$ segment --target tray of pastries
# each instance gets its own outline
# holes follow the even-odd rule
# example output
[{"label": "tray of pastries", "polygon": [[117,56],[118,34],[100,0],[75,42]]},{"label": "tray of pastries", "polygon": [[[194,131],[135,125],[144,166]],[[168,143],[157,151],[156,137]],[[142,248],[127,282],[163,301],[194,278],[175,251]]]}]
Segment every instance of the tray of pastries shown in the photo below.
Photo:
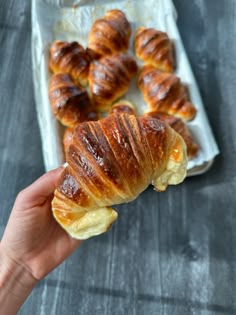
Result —
[{"label": "tray of pastries", "polygon": [[52,211],[55,219],[73,238],[84,239],[106,232],[117,218],[117,212],[113,209],[113,205],[129,202],[137,198],[151,183],[157,191],[165,191],[168,185],[176,185],[181,183],[187,175],[197,175],[207,171],[219,151],[212,133],[196,83],[176,26],[176,15],[172,2],[165,0],[151,0],[144,6],[144,2],[131,0],[113,1],[106,0],[88,1],[34,0],[32,6],[32,58],[36,105],[41,136],[45,169],[49,170],[63,164],[65,166],[55,190],[52,202]]},{"label": "tray of pastries", "polygon": [[46,170],[54,168],[64,163],[66,159],[66,149],[72,136],[73,130],[79,123],[86,121],[97,121],[114,113],[129,113],[138,117],[154,117],[168,124],[183,137],[187,147],[188,163],[188,176],[200,174],[206,172],[213,162],[219,151],[206,115],[203,103],[176,25],[176,13],[171,0],[151,0],[146,4],[142,1],[126,0],[118,1],[100,0],[96,1],[34,0],[32,6],[32,58],[36,105],[41,135],[44,161]]}]

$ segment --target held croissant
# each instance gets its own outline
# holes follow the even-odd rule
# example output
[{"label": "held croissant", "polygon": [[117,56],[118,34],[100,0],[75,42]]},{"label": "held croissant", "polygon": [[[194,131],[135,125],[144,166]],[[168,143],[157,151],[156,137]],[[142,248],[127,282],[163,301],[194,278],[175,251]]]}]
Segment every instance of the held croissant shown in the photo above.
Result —
[{"label": "held croissant", "polygon": [[52,44],[50,48],[49,68],[54,74],[61,73],[66,73],[70,74],[73,79],[75,83],[83,86],[87,86],[87,79],[89,67],[90,62],[89,57],[86,51],[79,43],[75,42],[65,42],[56,40]]},{"label": "held croissant", "polygon": [[129,202],[133,200],[152,183],[157,191],[164,191],[169,184],[178,184],[184,180],[186,173],[186,154],[184,141],[175,131],[166,124],[152,117],[137,117],[133,115],[124,114],[118,115],[112,114],[98,121],[82,123],[77,126],[74,131],[72,142],[67,153],[67,166],[64,170],[54,194],[54,198],[52,202],[52,209],[54,217],[65,230],[73,237],[79,239],[84,239],[106,232],[117,217],[117,213],[112,209],[112,205]]},{"label": "held croissant", "polygon": [[145,115],[153,117],[165,122],[169,125],[177,132],[180,134],[185,142],[187,149],[187,155],[189,160],[193,159],[198,154],[199,150],[199,146],[194,140],[187,126],[183,120],[179,118],[165,113],[157,112],[147,112],[149,113],[145,113]]},{"label": "held croissant", "polygon": [[89,35],[89,41],[88,46],[90,53],[94,52],[94,57],[97,58],[107,55],[111,55],[118,52],[124,52],[128,50],[130,36],[131,34],[131,26],[123,12],[119,10],[110,10],[106,12],[104,17],[95,21],[91,28]]},{"label": "held croissant", "polygon": [[97,115],[90,101],[88,94],[86,90],[80,87],[75,85],[71,78],[69,74],[55,74],[50,78],[49,87],[49,97],[53,113],[56,118],[64,125],[69,127],[73,127],[79,123],[84,121],[97,119]]},{"label": "held croissant", "polygon": [[165,32],[162,32],[152,28],[148,28],[140,27],[137,31],[135,37],[134,43],[135,49],[136,54],[139,59],[143,60],[145,65],[151,65],[160,70],[166,72],[173,72],[174,68],[174,56],[173,45],[168,36]]},{"label": "held croissant", "polygon": [[149,107],[150,111],[158,111],[167,113],[174,116],[179,117],[187,121],[191,120],[195,117],[196,113],[196,109],[192,103],[188,99],[187,93],[179,78],[173,74],[162,72],[158,70],[151,66],[144,66],[141,71],[139,75],[138,81],[138,85],[142,93],[145,100]]},{"label": "held croissant", "polygon": [[89,81],[91,96],[94,103],[96,109],[100,111],[106,111],[111,105],[115,101],[124,94],[126,93],[129,87],[132,77],[134,77],[137,72],[137,65],[135,60],[130,56],[126,54],[120,53],[110,56],[101,58],[101,59],[91,64],[89,74]]}]

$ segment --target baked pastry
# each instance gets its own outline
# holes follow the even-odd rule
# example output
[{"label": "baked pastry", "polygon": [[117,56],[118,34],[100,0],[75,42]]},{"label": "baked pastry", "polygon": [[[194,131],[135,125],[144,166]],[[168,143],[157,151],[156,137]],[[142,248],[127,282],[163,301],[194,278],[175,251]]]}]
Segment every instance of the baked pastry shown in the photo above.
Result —
[{"label": "baked pastry", "polygon": [[94,103],[96,109],[100,111],[104,111],[108,110],[112,103],[126,93],[129,87],[132,77],[134,77],[137,72],[137,65],[135,60],[130,56],[126,54],[120,53],[110,56],[104,57],[99,60],[92,63],[91,64],[89,72],[89,83],[91,96]]},{"label": "baked pastry", "polygon": [[146,112],[145,115],[153,117],[165,122],[170,125],[173,129],[181,135],[184,140],[186,144],[187,150],[187,155],[189,160],[195,158],[199,151],[199,146],[195,141],[192,136],[186,124],[182,119],[165,113],[157,112]]},{"label": "baked pastry", "polygon": [[66,73],[70,74],[73,79],[75,83],[83,86],[87,86],[87,79],[89,67],[90,62],[89,57],[85,49],[77,42],[65,42],[56,40],[52,44],[50,48],[49,66],[51,71],[56,74],[61,73]]},{"label": "baked pastry", "polygon": [[130,36],[131,34],[131,26],[125,15],[122,11],[116,9],[107,11],[104,17],[96,20],[93,24],[89,33],[88,47],[90,51],[90,53],[94,52],[93,57],[98,58],[107,55],[111,55],[118,52],[124,52],[128,50]]},{"label": "baked pastry", "polygon": [[97,120],[97,114],[93,106],[90,101],[87,91],[85,89],[75,85],[70,75],[68,74],[55,74],[50,78],[49,87],[49,97],[53,113],[56,118],[64,125],[69,127],[73,127],[79,123],[84,121],[93,120]]},{"label": "baked pastry", "polygon": [[137,31],[134,40],[135,52],[138,58],[139,58],[143,61],[145,65],[151,65],[160,70],[166,72],[174,72],[174,52],[173,45],[168,36],[167,33],[151,28],[140,27]]},{"label": "baked pastry", "polygon": [[133,200],[152,183],[155,189],[159,191],[164,191],[168,185],[182,182],[186,174],[186,147],[182,137],[166,124],[152,117],[142,117],[138,118],[134,115],[124,114],[118,115],[114,114],[98,121],[81,123],[75,128],[72,142],[67,153],[67,165],[62,174],[54,194],[52,205],[53,215],[60,225],[73,237],[79,239],[85,239],[106,232],[117,217],[117,213],[112,209],[112,205],[129,202]]},{"label": "baked pastry", "polygon": [[73,132],[74,132],[74,128],[67,127],[64,132],[63,139],[63,144],[65,155],[67,152],[69,147],[72,142]]},{"label": "baked pastry", "polygon": [[138,80],[138,85],[143,95],[144,99],[148,105],[150,111],[158,111],[167,113],[183,119],[186,121],[192,120],[196,114],[196,108],[188,99],[187,91],[182,84],[179,78],[173,74],[162,72],[158,70],[151,66],[145,66],[141,69]]},{"label": "baked pastry", "polygon": [[137,115],[135,108],[132,103],[126,100],[121,100],[113,104],[109,112],[109,114],[119,114],[124,113],[132,115]]}]

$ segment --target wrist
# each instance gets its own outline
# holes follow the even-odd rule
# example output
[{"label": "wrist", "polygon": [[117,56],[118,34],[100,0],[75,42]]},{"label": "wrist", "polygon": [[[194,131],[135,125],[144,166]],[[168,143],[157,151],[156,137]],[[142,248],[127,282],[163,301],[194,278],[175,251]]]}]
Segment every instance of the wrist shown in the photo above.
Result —
[{"label": "wrist", "polygon": [[1,310],[5,314],[16,314],[19,309],[29,295],[36,284],[37,284],[37,280],[20,264],[11,259],[5,252],[0,242],[0,300]]}]

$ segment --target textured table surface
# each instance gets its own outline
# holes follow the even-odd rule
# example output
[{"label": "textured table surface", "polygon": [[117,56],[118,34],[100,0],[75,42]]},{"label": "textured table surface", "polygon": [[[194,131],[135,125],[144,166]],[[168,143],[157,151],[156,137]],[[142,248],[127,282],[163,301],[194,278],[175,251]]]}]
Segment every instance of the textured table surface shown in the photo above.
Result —
[{"label": "textured table surface", "polygon": [[[20,314],[60,315],[65,314],[97,315],[150,314],[205,314],[236,314],[236,136],[236,87],[236,2],[232,0],[223,1],[219,0],[174,0],[179,15],[178,26],[204,101],[209,119],[221,152],[213,166],[206,174],[188,179],[181,185],[169,188],[165,193],[157,194],[150,187],[135,202],[117,207],[120,214],[119,219],[109,232],[99,237],[88,240],[66,261],[39,283],[22,308]],[[36,115],[32,81],[30,44],[31,38],[31,8],[30,1],[0,0],[0,210],[0,237],[7,222],[16,194],[44,172],[40,137]]]}]

